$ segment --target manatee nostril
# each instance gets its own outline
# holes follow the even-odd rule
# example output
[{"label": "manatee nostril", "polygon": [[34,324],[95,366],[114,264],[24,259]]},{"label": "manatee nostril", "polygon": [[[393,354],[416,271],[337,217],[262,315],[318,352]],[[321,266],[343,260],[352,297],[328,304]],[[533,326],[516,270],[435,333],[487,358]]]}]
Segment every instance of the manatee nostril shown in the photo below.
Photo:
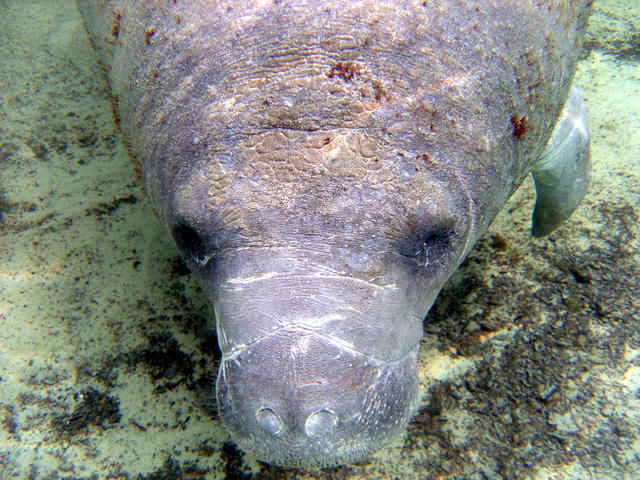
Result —
[{"label": "manatee nostril", "polygon": [[307,419],[305,423],[305,432],[308,437],[318,437],[323,436],[330,432],[334,428],[337,423],[337,417],[334,413],[327,410],[320,410],[311,414]]},{"label": "manatee nostril", "polygon": [[282,428],[282,422],[279,416],[272,410],[268,408],[262,408],[256,412],[256,417],[257,421],[260,426],[269,433],[273,435],[277,435],[281,432]]}]

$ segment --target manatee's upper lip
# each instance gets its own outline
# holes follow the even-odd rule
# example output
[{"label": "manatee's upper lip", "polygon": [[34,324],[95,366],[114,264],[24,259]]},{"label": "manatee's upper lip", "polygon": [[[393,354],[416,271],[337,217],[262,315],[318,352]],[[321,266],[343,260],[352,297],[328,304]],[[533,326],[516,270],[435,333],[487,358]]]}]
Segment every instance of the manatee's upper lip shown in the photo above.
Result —
[{"label": "manatee's upper lip", "polygon": [[[315,329],[307,327],[298,323],[290,323],[288,324],[280,325],[276,328],[265,333],[262,337],[254,339],[254,340],[248,343],[236,346],[228,353],[223,353],[222,357],[223,361],[227,360],[231,360],[247,348],[267,338],[287,330],[291,333],[298,335],[316,335],[323,338],[329,342],[334,344],[342,349],[344,349],[358,355],[365,355],[364,353],[355,349],[346,342],[342,342],[337,339],[329,337]],[[382,361],[380,358],[375,360]],[[332,316],[333,318],[337,318],[336,316]]]},{"label": "manatee's upper lip", "polygon": [[267,338],[287,330],[296,335],[314,335],[321,337],[329,343],[331,343],[341,349],[349,352],[354,355],[365,357],[369,361],[379,363],[392,364],[396,362],[402,362],[413,352],[410,349],[403,357],[392,360],[380,358],[373,355],[368,354],[356,349],[350,344],[334,337],[328,336],[315,329],[296,323],[289,323],[291,324],[279,325],[277,328],[265,333],[262,337],[256,339],[246,344],[239,345],[235,347],[228,353],[222,352],[222,362],[232,360],[239,355],[249,347],[258,343]]},{"label": "manatee's upper lip", "polygon": [[398,286],[394,283],[386,284],[379,284],[374,282],[375,279],[370,280],[366,280],[353,276],[335,272],[329,273],[325,272],[300,274],[288,274],[274,271],[264,273],[254,276],[230,278],[226,280],[221,284],[221,288],[228,289],[235,287],[228,287],[227,284],[236,285],[245,285],[270,279],[285,278],[293,279],[300,278],[334,279],[345,280],[363,283],[370,287],[388,290],[397,290]]}]

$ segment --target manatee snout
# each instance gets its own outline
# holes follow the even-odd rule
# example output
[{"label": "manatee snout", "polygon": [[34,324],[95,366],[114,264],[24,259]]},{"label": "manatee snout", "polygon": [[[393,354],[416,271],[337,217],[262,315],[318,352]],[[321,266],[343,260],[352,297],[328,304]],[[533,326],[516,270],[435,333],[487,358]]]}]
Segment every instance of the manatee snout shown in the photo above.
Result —
[{"label": "manatee snout", "polygon": [[300,326],[290,326],[274,332],[257,341],[238,350],[221,363],[217,383],[218,406],[221,419],[235,440],[242,448],[271,463],[290,466],[325,467],[354,461],[376,450],[405,427],[412,412],[417,392],[417,349],[412,350],[404,358],[394,362],[386,362],[357,352],[312,329]]},{"label": "manatee snout", "polygon": [[421,305],[412,308],[410,301],[412,289],[405,272],[391,261],[398,255],[388,255],[368,262],[369,267],[378,272],[378,276],[367,280],[338,268],[337,263],[347,256],[339,250],[322,256],[302,249],[280,248],[248,248],[225,254],[225,259],[216,263],[215,274],[205,285],[211,289],[222,356],[216,387],[219,417],[237,444],[260,459],[276,465],[304,467],[325,467],[357,461],[387,444],[405,429],[417,403],[417,353],[422,333]]}]

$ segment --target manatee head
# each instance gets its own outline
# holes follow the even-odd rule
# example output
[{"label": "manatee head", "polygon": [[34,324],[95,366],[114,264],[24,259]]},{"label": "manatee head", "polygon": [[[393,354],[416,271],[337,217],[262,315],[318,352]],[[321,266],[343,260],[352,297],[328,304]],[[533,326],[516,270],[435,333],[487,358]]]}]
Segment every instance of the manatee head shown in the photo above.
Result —
[{"label": "manatee head", "polygon": [[[237,444],[263,461],[282,466],[323,467],[355,462],[386,445],[405,429],[418,401],[417,353],[422,336],[422,321],[444,281],[457,266],[468,247],[472,224],[469,198],[457,175],[390,147],[368,156],[346,146],[372,143],[366,135],[341,130],[283,135],[284,149],[290,156],[287,164],[262,151],[260,139],[224,147],[233,153],[233,161],[202,162],[185,175],[174,193],[167,216],[173,238],[202,285],[214,308],[218,339],[222,355],[216,387],[219,417]],[[345,163],[336,162],[334,148]]]}]

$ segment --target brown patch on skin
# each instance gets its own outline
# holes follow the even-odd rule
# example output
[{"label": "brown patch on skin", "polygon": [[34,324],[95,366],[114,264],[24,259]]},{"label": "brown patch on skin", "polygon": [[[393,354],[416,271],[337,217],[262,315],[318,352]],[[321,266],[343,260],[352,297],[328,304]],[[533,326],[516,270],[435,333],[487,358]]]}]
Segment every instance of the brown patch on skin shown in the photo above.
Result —
[{"label": "brown patch on skin", "polygon": [[113,11],[112,13],[114,18],[112,26],[111,33],[113,37],[118,37],[120,31],[120,27],[121,13],[117,11]]},{"label": "brown patch on skin", "polygon": [[155,27],[149,27],[144,30],[145,36],[145,41],[146,45],[150,45],[151,43],[151,39],[155,34],[156,32]]},{"label": "brown patch on skin", "polygon": [[[384,87],[380,81],[365,74],[364,70],[358,63],[350,61],[338,61],[329,71],[326,75],[329,78],[337,77],[342,79],[346,82],[350,82],[359,76],[363,82],[370,84],[370,87],[373,91],[373,96],[377,102],[391,99],[391,95]],[[362,86],[359,90],[363,98],[364,97],[370,96],[372,93]]]},{"label": "brown patch on skin", "polygon": [[528,117],[525,115],[521,116],[519,115],[515,115],[511,117],[511,122],[513,126],[513,136],[518,139],[522,138],[524,134],[528,131],[530,127],[528,124]]},{"label": "brown patch on skin", "polygon": [[382,86],[381,82],[380,82],[376,80],[371,80],[371,82],[375,92],[375,99],[380,102],[383,98],[388,100],[391,97],[388,91]]},{"label": "brown patch on skin", "polygon": [[331,135],[325,135],[327,134],[319,136],[314,136],[309,139],[305,147],[306,148],[318,149],[322,149],[331,143],[333,139]]},{"label": "brown patch on skin", "polygon": [[426,153],[421,153],[423,154],[417,155],[418,159],[420,159],[427,165],[433,165],[435,162],[431,159],[430,155]]},{"label": "brown patch on skin", "polygon": [[361,67],[357,63],[349,61],[338,61],[330,70],[327,74],[328,78],[332,78],[335,76],[339,77],[346,81],[350,81],[353,77],[361,72]]}]

